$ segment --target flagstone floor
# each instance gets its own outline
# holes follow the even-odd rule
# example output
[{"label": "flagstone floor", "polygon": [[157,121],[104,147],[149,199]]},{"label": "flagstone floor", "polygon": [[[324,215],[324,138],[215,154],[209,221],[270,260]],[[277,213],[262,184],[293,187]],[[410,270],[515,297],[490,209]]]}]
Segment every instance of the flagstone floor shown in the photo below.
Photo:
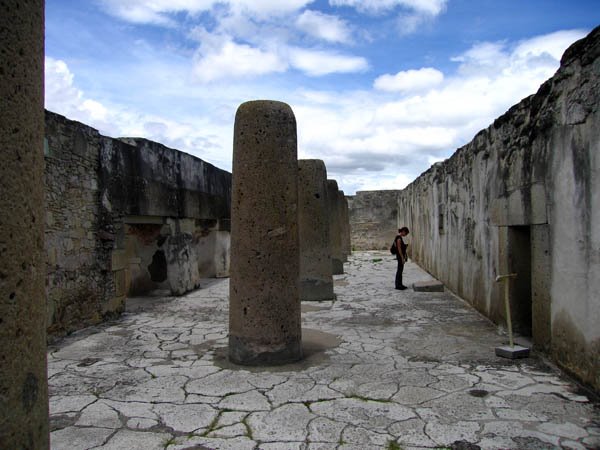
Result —
[{"label": "flagstone floor", "polygon": [[[470,449],[579,449],[600,447],[600,409],[575,384],[537,356],[514,362],[496,357],[493,349],[508,339],[491,323],[451,293],[426,293],[394,290],[395,260],[387,253],[362,251],[351,256],[343,275],[335,276],[336,302],[303,304],[303,344],[306,357],[299,363],[273,368],[238,367],[227,362],[228,283],[226,279],[205,281],[204,288],[182,297],[149,297],[128,300],[128,312],[116,321],[77,332],[48,349],[52,450],[102,449],[149,450],[218,449],[247,450],[335,450],[457,448]],[[406,264],[405,283],[432,280],[429,275],[413,263]]]}]

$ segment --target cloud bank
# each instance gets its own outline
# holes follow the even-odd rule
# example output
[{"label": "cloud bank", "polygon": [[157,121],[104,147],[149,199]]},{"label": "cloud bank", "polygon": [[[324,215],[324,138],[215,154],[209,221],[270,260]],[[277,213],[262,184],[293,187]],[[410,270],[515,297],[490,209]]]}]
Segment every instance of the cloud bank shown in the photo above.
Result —
[{"label": "cloud bank", "polygon": [[[97,73],[97,84],[116,78],[133,81],[109,99],[101,91],[85,92],[67,59],[46,58],[46,108],[98,128],[102,133],[113,136],[142,136],[195,155],[230,171],[233,121],[236,108],[241,102],[258,98],[272,98],[290,103],[298,120],[299,157],[324,159],[331,179],[336,177],[347,193],[369,189],[401,189],[433,163],[446,158],[514,104],[533,92],[558,69],[560,56],[572,42],[586,35],[584,30],[561,31],[515,42],[505,41],[477,42],[454,56],[441,68],[433,64],[422,67],[401,67],[381,74],[367,57],[360,54],[360,29],[340,16],[309,9],[313,1],[189,0],[120,1],[102,0],[106,12],[130,23],[143,23],[163,29],[178,28],[187,41],[185,51],[166,61],[164,49],[138,53],[134,65],[113,67],[114,73]],[[359,14],[431,19],[444,13],[446,0],[329,0],[334,8],[355,10]],[[360,78],[362,83],[340,84],[335,81],[351,73]],[[142,77],[146,74],[153,77],[150,92]],[[206,13],[212,20],[198,21]],[[180,13],[187,17],[182,25]]]}]

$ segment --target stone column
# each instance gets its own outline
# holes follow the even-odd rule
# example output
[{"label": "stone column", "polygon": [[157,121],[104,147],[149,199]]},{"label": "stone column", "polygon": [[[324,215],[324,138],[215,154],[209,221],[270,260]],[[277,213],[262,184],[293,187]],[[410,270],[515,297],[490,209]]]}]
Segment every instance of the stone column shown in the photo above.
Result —
[{"label": "stone column", "polygon": [[316,301],[333,300],[334,296],[333,290],[332,267],[330,249],[329,219],[327,199],[327,178],[325,164],[320,160],[310,159],[312,160],[299,160],[298,197],[299,210],[298,218],[300,249],[300,299],[306,301]]},{"label": "stone column", "polygon": [[349,214],[348,201],[344,193],[344,191],[340,191],[341,196],[342,222],[343,233],[342,238],[342,244],[343,252],[345,257],[344,260],[347,261],[347,257],[352,254],[351,245],[351,234]]},{"label": "stone column", "polygon": [[44,68],[44,1],[3,0],[0,15],[0,209],[1,213],[0,224],[0,449],[47,449],[49,445],[46,343],[45,258],[44,247],[44,159],[43,150],[44,128],[43,80]]},{"label": "stone column", "polygon": [[299,249],[297,220],[298,176],[296,121],[293,112],[287,104],[273,101],[253,101],[242,104],[236,113],[233,150],[231,231],[229,342],[229,357],[232,362],[248,365],[281,364],[301,359],[301,327],[298,283],[299,271]]},{"label": "stone column", "polygon": [[332,262],[332,273],[335,275],[343,273],[342,236],[340,216],[339,212],[340,208],[338,194],[338,188],[337,181],[333,180],[327,180],[327,193],[329,209],[330,229],[331,254]]}]

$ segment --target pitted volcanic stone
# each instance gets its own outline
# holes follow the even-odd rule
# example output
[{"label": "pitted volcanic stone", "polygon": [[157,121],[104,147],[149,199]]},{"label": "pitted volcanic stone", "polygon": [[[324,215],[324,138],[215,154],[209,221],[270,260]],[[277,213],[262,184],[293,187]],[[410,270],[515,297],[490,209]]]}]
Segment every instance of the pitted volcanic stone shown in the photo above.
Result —
[{"label": "pitted volcanic stone", "polygon": [[299,206],[298,217],[300,252],[300,300],[317,301],[330,300],[334,298],[330,248],[329,219],[327,197],[327,175],[325,165],[322,160],[299,160],[298,198]]},{"label": "pitted volcanic stone", "polygon": [[327,193],[329,209],[330,233],[332,268],[333,275],[343,274],[343,262],[344,258],[342,250],[342,233],[343,235],[341,220],[341,207],[339,199],[337,181],[333,180],[327,180]]},{"label": "pitted volcanic stone", "polygon": [[46,296],[45,292],[46,268],[44,245],[44,223],[46,214],[44,208],[44,95],[43,88],[44,66],[44,2],[40,0],[23,1],[7,0],[0,3],[0,283],[0,418],[0,449],[29,448],[41,449],[48,448],[48,410],[46,356]]},{"label": "pitted volcanic stone", "polygon": [[229,333],[229,357],[232,362],[251,365],[280,364],[301,359],[300,305],[298,287],[299,265],[299,251],[297,217],[298,209],[298,175],[296,122],[293,112],[287,104],[273,101],[253,101],[241,104],[236,114],[234,136],[231,237],[231,263]]}]

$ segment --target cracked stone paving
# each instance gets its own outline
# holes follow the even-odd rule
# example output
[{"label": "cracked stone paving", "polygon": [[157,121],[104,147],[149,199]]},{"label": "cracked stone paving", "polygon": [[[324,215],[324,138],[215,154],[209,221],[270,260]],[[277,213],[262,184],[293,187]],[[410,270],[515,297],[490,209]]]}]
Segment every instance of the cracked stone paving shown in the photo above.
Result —
[{"label": "cracked stone paving", "polygon": [[[336,302],[302,303],[304,359],[298,363],[272,368],[251,368],[232,365],[227,361],[228,299],[228,279],[205,280],[203,288],[182,297],[152,297],[128,299],[128,311],[117,321],[80,331],[51,346],[48,353],[52,450],[114,449],[338,450],[454,448],[475,449],[579,449],[600,447],[600,417],[598,404],[573,382],[534,353],[531,358],[513,361],[495,357],[494,348],[507,342],[507,337],[498,328],[453,294],[394,290],[395,259],[382,252],[360,252],[350,256],[343,275],[335,276]],[[405,267],[405,283],[432,280],[428,274],[411,262]]]}]

